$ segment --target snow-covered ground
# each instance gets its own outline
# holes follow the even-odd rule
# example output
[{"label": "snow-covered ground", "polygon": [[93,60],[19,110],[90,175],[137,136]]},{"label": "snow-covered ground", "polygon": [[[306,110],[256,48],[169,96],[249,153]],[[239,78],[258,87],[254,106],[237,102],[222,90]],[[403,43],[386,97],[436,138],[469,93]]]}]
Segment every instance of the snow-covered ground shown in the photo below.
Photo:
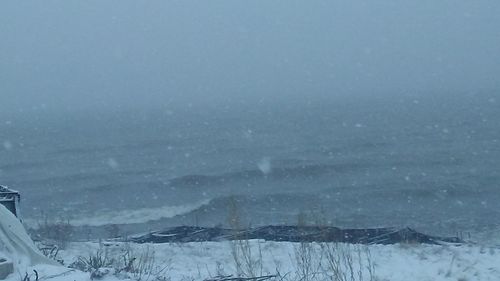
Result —
[{"label": "snow-covered ground", "polygon": [[[408,281],[443,280],[467,281],[476,280],[500,280],[500,248],[471,245],[448,245],[444,246],[426,245],[383,245],[357,246],[341,244],[304,244],[284,242],[267,242],[254,240],[247,242],[213,242],[170,244],[134,244],[115,242],[98,243],[90,242],[71,243],[66,250],[60,252],[59,256],[68,265],[82,257],[86,258],[99,252],[110,259],[114,258],[117,263],[127,254],[143,261],[147,268],[142,275],[142,280],[157,280],[155,276],[166,276],[165,280],[202,280],[219,275],[237,275],[237,267],[233,253],[238,252],[241,272],[247,275],[273,275],[278,273],[286,280],[296,281],[300,279],[302,272],[309,272],[309,280],[331,280],[332,270],[329,266],[328,253],[333,253],[334,259],[339,257],[342,262],[346,256],[352,258],[352,266],[357,277],[360,267],[364,280],[370,280],[369,266],[374,277],[372,280]],[[90,273],[62,267],[43,265],[27,269],[9,276],[8,281],[21,280],[25,272],[32,273],[33,268],[39,272],[40,280],[90,280]],[[107,281],[127,279],[127,274],[109,274],[102,278]]]}]

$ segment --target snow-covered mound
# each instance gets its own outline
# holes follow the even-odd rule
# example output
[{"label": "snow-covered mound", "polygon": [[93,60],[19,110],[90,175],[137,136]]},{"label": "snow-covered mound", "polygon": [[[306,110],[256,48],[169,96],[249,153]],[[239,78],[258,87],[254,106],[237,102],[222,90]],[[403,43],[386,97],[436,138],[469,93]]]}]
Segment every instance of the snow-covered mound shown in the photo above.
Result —
[{"label": "snow-covered mound", "polygon": [[0,255],[14,262],[14,269],[18,272],[24,271],[26,267],[41,264],[57,266],[57,262],[50,260],[40,253],[27,233],[19,220],[6,208],[0,204]]}]

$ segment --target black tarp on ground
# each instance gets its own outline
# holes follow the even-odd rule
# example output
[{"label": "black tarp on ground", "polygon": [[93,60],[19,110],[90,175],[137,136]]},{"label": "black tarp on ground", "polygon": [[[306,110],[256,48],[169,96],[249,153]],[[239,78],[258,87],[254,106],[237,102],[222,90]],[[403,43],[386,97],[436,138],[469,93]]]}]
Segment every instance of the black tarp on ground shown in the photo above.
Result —
[{"label": "black tarp on ground", "polygon": [[130,240],[137,243],[159,243],[216,241],[246,239],[260,239],[268,241],[311,242],[341,242],[363,244],[380,244],[413,243],[438,244],[447,243],[461,243],[462,241],[456,237],[440,237],[427,235],[408,228],[399,230],[392,228],[356,229],[342,229],[334,227],[308,226],[267,226],[242,230],[237,230],[215,227],[210,228],[204,227],[181,226],[170,228],[165,230],[134,237]]}]

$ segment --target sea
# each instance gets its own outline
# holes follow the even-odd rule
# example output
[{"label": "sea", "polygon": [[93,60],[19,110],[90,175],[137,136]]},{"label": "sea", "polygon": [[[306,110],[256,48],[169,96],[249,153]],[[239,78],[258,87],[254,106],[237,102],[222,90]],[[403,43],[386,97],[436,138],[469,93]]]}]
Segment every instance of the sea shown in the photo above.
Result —
[{"label": "sea", "polygon": [[139,107],[52,110],[49,106],[0,113],[0,183],[20,192],[21,198],[19,209],[24,223],[35,225],[48,221],[65,221],[77,227],[99,228],[114,225],[131,233],[149,231],[177,225],[230,226],[236,222],[244,227],[277,224],[326,224],[346,228],[407,227],[437,235],[464,235],[486,239],[496,237],[500,226],[500,101],[496,97],[497,93],[452,94],[438,95],[369,96],[315,100],[277,101],[268,100],[249,102],[160,104],[149,107]]}]

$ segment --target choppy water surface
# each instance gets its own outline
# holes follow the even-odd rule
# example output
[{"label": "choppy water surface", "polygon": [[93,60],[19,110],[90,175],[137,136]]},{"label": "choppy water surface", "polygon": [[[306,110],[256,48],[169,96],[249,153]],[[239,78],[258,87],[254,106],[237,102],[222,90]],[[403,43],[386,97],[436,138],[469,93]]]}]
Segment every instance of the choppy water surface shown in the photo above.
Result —
[{"label": "choppy water surface", "polygon": [[487,233],[498,226],[500,194],[500,111],[498,102],[493,96],[472,95],[459,98],[407,98],[384,100],[318,102],[299,104],[205,107],[200,106],[168,107],[153,110],[52,113],[41,111],[24,115],[2,115],[0,131],[0,182],[22,192],[22,216],[31,222],[44,216],[69,218],[76,225],[137,224],[144,228],[183,224],[213,225],[226,223],[236,204],[242,223],[255,225],[297,222],[298,213],[307,213],[309,220],[325,221],[343,227],[406,226],[436,233],[454,233],[459,230]]}]

